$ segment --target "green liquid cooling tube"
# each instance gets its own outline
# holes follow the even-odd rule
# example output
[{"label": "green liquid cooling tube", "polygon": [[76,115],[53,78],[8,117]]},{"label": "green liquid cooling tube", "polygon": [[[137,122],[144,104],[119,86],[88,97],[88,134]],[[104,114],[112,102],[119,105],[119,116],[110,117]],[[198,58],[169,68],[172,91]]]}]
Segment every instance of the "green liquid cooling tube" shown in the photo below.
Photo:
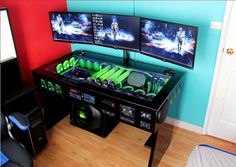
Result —
[{"label": "green liquid cooling tube", "polygon": [[131,71],[129,70],[127,71],[121,75],[116,79],[113,80],[114,84],[116,85],[121,82],[127,77],[130,75]]},{"label": "green liquid cooling tube", "polygon": [[167,82],[171,79],[167,78],[163,78],[165,84],[167,84]]},{"label": "green liquid cooling tube", "polygon": [[115,79],[125,71],[125,69],[123,68],[121,68],[112,75],[107,78],[107,80],[111,80]]},{"label": "green liquid cooling tube", "polygon": [[92,79],[95,79],[101,76],[108,71],[111,67],[112,66],[107,66],[105,67],[91,76]]},{"label": "green liquid cooling tube", "polygon": [[101,81],[103,81],[116,72],[119,68],[120,67],[115,67],[113,68],[109,71],[100,77],[99,77]]}]

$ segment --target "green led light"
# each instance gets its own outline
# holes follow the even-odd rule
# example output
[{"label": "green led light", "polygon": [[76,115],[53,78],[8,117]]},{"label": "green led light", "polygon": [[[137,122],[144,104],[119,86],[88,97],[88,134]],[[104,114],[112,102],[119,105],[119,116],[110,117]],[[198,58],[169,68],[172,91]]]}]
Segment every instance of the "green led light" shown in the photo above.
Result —
[{"label": "green led light", "polygon": [[51,83],[49,80],[47,84],[48,86],[48,90],[52,92],[54,91],[54,87],[52,83]]},{"label": "green led light", "polygon": [[79,65],[81,68],[85,68],[86,64],[86,61],[84,59],[80,59],[79,61]]},{"label": "green led light", "polygon": [[93,65],[91,61],[89,60],[87,60],[86,63],[87,70],[88,68],[89,70],[93,68]]},{"label": "green led light", "polygon": [[76,62],[76,60],[73,56],[71,59],[70,57],[69,63],[71,67],[75,66]]},{"label": "green led light", "polygon": [[55,92],[60,95],[62,94],[62,92],[61,87],[57,84],[55,84]]},{"label": "green led light", "polygon": [[97,72],[90,77],[93,79],[95,79],[101,76],[108,71],[111,67],[112,66],[106,66],[106,67]]},{"label": "green led light", "polygon": [[58,74],[62,72],[64,70],[63,67],[62,63],[59,63],[56,67],[56,73]]},{"label": "green led light", "polygon": [[66,70],[70,67],[70,65],[68,60],[65,60],[63,64],[63,69]]},{"label": "green led light", "polygon": [[46,89],[47,88],[46,81],[45,83],[44,79],[40,79],[40,85],[41,87]]},{"label": "green led light", "polygon": [[87,119],[86,113],[84,111],[80,111],[79,113],[79,117],[83,119]]},{"label": "green led light", "polygon": [[95,71],[99,71],[100,70],[100,66],[98,62],[94,62],[93,64],[93,68]]}]

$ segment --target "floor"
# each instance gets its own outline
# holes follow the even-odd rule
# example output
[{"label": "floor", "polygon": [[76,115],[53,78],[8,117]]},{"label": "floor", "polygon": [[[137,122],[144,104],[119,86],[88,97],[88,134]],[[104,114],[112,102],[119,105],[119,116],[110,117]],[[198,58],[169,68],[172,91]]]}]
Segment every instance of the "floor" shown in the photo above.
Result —
[{"label": "floor", "polygon": [[[49,143],[34,159],[34,167],[104,167],[110,166],[115,167],[146,167],[148,163],[150,151],[149,149],[143,146],[150,134],[150,133],[122,123],[119,123],[108,136],[107,138],[102,138],[85,130],[73,126],[69,124],[69,117],[66,117],[54,127],[48,131],[48,137]],[[213,137],[205,136],[179,128],[175,127],[173,133],[173,138],[171,143],[159,166],[162,167],[183,167],[192,149],[198,144],[204,143],[212,145],[232,152],[236,152],[236,144],[224,141]]]}]

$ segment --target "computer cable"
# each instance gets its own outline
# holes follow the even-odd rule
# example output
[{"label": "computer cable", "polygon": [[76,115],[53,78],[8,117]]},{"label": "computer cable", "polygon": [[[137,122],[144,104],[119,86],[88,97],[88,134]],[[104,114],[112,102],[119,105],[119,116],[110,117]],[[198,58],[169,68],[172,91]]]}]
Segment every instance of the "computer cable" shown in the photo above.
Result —
[{"label": "computer cable", "polygon": [[149,80],[147,83],[147,93],[149,93],[150,92],[152,87],[152,84]]},{"label": "computer cable", "polygon": [[124,85],[123,89],[128,89],[132,91],[134,91],[134,87],[133,87],[129,85],[125,86]]},{"label": "computer cable", "polygon": [[157,95],[154,93],[148,93],[147,96],[153,96],[153,97]]},{"label": "computer cable", "polygon": [[138,93],[142,93],[140,94],[145,95],[145,91],[142,89],[138,89],[133,92]]}]

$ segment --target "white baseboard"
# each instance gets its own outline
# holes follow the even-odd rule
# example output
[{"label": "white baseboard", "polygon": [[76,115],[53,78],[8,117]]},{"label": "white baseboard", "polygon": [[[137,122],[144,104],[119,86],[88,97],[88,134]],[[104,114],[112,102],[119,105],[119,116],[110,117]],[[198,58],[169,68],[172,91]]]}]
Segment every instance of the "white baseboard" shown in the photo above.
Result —
[{"label": "white baseboard", "polygon": [[198,126],[188,123],[181,121],[168,117],[167,117],[165,121],[167,123],[175,126],[178,127],[191,131],[201,134],[203,134],[203,128],[199,126]]}]

